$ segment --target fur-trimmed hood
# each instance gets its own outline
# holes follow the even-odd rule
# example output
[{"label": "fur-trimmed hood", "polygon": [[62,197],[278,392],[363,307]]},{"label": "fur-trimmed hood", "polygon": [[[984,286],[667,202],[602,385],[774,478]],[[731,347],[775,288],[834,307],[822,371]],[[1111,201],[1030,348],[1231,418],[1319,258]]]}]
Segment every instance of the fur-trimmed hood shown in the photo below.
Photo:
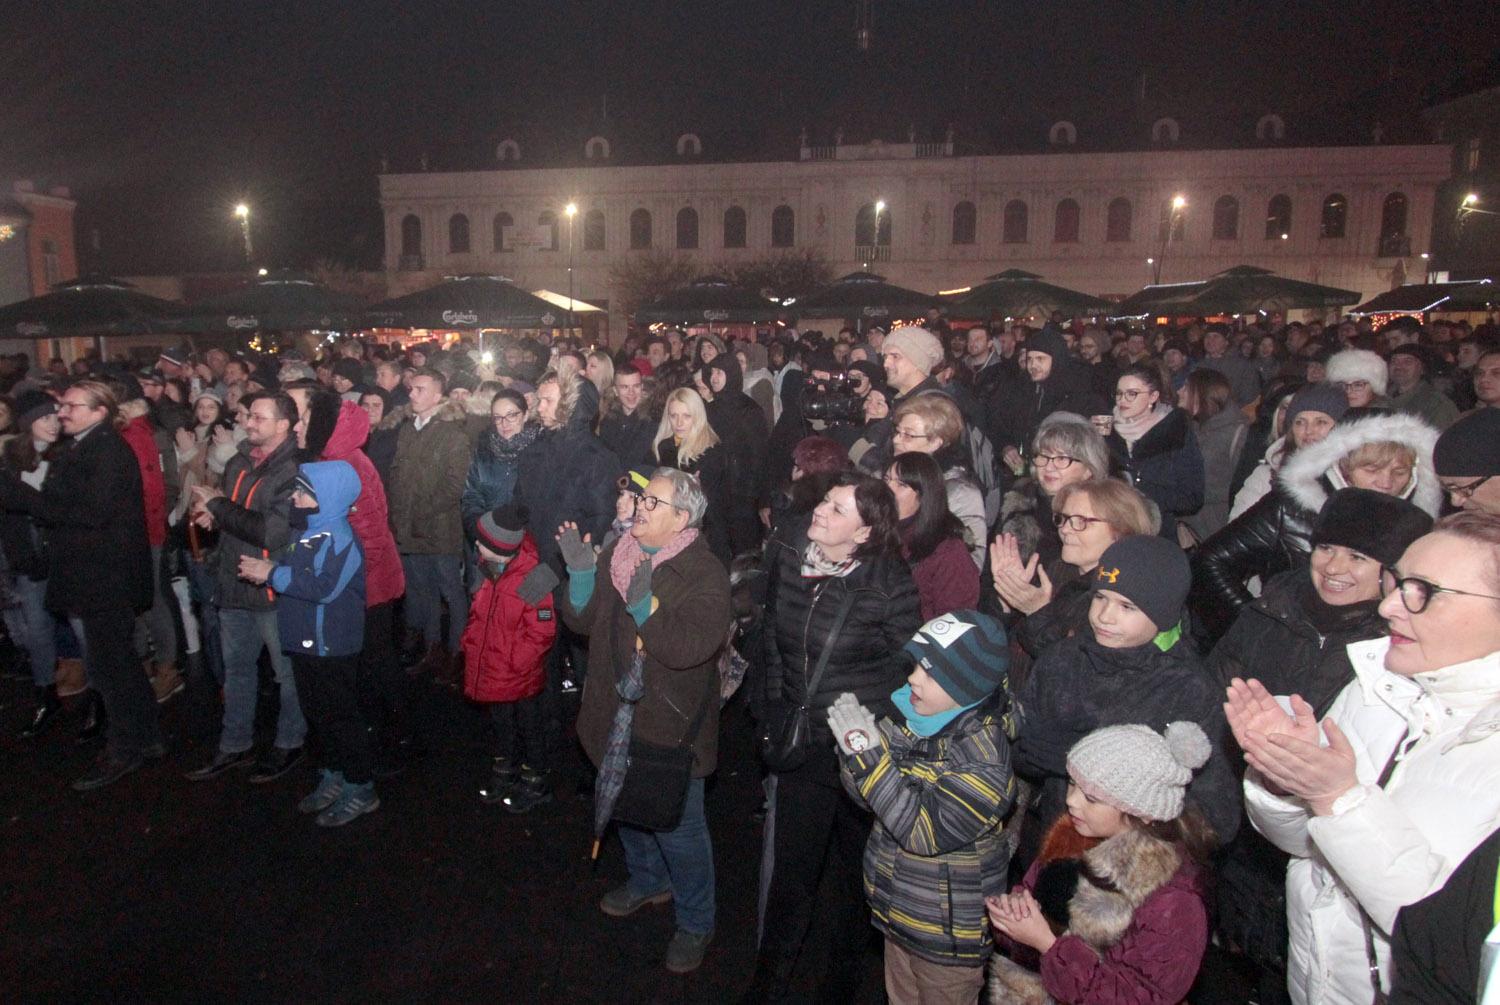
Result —
[{"label": "fur-trimmed hood", "polygon": [[1439,433],[1419,417],[1398,413],[1369,415],[1338,425],[1322,441],[1297,451],[1283,461],[1277,476],[1277,488],[1298,506],[1314,514],[1318,513],[1333,491],[1349,486],[1338,469],[1338,460],[1361,446],[1383,442],[1396,442],[1413,450],[1417,459],[1411,483],[1403,497],[1434,517],[1439,514],[1444,494],[1433,467],[1433,453]]},{"label": "fur-trimmed hood", "polygon": [[[439,407],[434,415],[435,420],[465,423],[470,415],[461,403],[448,399]],[[413,414],[409,403],[398,407],[383,416],[378,428],[384,430],[397,428]]]}]

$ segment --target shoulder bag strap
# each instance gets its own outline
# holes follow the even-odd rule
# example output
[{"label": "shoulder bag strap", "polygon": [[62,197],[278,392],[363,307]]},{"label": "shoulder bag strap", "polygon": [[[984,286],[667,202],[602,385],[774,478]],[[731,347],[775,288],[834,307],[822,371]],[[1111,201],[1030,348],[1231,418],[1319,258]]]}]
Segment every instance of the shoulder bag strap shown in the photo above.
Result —
[{"label": "shoulder bag strap", "polygon": [[826,639],[812,676],[808,681],[804,696],[804,704],[810,702],[825,672],[834,644],[838,637],[854,603],[854,593],[846,587],[845,594]]},{"label": "shoulder bag strap", "polygon": [[[1367,912],[1355,901],[1359,910],[1368,968],[1368,972],[1373,992],[1373,1005],[1382,1005],[1388,1000],[1382,986],[1375,946],[1372,921]],[[1400,736],[1376,782],[1377,786],[1384,789],[1392,777],[1400,755],[1410,734],[1409,729]]]}]

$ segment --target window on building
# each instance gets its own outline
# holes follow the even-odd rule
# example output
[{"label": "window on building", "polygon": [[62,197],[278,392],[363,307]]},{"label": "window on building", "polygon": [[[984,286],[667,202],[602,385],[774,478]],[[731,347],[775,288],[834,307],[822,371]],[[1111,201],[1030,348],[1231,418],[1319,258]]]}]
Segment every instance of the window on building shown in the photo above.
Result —
[{"label": "window on building", "polygon": [[458,213],[451,216],[449,222],[449,254],[465,254],[470,252],[470,231],[468,217],[464,214]]},{"label": "window on building", "polygon": [[725,210],[723,221],[723,247],[728,248],[745,248],[747,243],[747,213],[742,207],[732,206]]},{"label": "window on building", "polygon": [[1394,257],[1409,254],[1409,242],[1407,234],[1408,199],[1403,193],[1393,192],[1385,198],[1382,208],[1379,254],[1382,257]]},{"label": "window on building", "polygon": [[677,154],[682,157],[696,157],[701,155],[702,147],[700,138],[696,134],[685,133],[678,138],[676,146]]},{"label": "window on building", "polygon": [[1065,120],[1054,123],[1049,132],[1049,143],[1054,146],[1070,146],[1076,144],[1077,133],[1074,124]]},{"label": "window on building", "polygon": [[61,258],[57,242],[51,238],[42,238],[41,247],[44,283],[50,288],[61,281]]},{"label": "window on building", "polygon": [[1153,124],[1151,134],[1152,142],[1158,144],[1176,144],[1180,138],[1180,124],[1174,119],[1167,116],[1158,120]]},{"label": "window on building", "polygon": [[1268,241],[1289,237],[1292,223],[1292,201],[1287,194],[1277,194],[1270,199],[1267,206],[1265,237]]},{"label": "window on building", "polygon": [[498,162],[520,161],[520,149],[518,143],[512,139],[506,139],[497,145],[496,158]]},{"label": "window on building", "polygon": [[585,157],[589,160],[607,160],[610,156],[610,146],[608,140],[601,136],[594,136],[587,141],[585,147]]},{"label": "window on building", "polygon": [[1017,199],[1007,203],[1003,212],[1002,239],[1004,243],[1026,243],[1028,239],[1028,207],[1024,201]]},{"label": "window on building", "polygon": [[606,233],[605,214],[600,209],[592,209],[585,214],[584,219],[583,246],[585,251],[604,251],[606,247]]},{"label": "window on building", "polygon": [[1348,213],[1348,201],[1341,193],[1332,193],[1323,200],[1320,224],[1320,237],[1327,239],[1340,239],[1345,237]]},{"label": "window on building", "polygon": [[791,207],[783,204],[776,207],[773,211],[771,217],[771,245],[776,248],[792,248],[795,243],[795,214]]},{"label": "window on building", "polygon": [[422,229],[420,220],[415,214],[408,214],[403,218],[401,226],[401,252],[403,256],[420,256],[422,252]]},{"label": "window on building", "polygon": [[966,200],[957,203],[954,207],[952,214],[952,245],[971,245],[976,243],[977,229],[977,211],[974,203]]},{"label": "window on building", "polygon": [[510,232],[514,225],[513,217],[507,212],[502,211],[496,214],[493,220],[493,251],[498,252],[508,252],[513,250],[510,241]]},{"label": "window on building", "polygon": [[639,208],[632,212],[629,220],[630,236],[630,249],[635,250],[649,249],[652,244],[652,220],[650,212],[643,208]]},{"label": "window on building", "polygon": [[875,203],[865,203],[857,212],[855,224],[855,244],[860,247],[879,246],[889,246],[891,239],[891,213],[887,210],[883,210],[877,214]]},{"label": "window on building", "polygon": [[1106,242],[1127,242],[1131,240],[1133,209],[1132,203],[1126,197],[1117,197],[1108,204],[1106,226]]},{"label": "window on building", "polygon": [[1234,240],[1238,239],[1239,204],[1234,196],[1225,195],[1216,199],[1213,210],[1212,234],[1213,240]]},{"label": "window on building", "polygon": [[549,210],[539,213],[537,224],[540,242],[539,250],[548,251],[560,251],[560,227],[557,214]]},{"label": "window on building", "polygon": [[1054,218],[1054,243],[1075,243],[1079,241],[1080,233],[1080,220],[1081,214],[1079,204],[1071,198],[1065,198],[1056,204]]},{"label": "window on building", "polygon": [[696,249],[698,245],[698,231],[699,219],[696,210],[689,207],[682,207],[676,215],[676,247],[680,249]]},{"label": "window on building", "polygon": [[1281,141],[1284,137],[1285,124],[1280,116],[1275,114],[1268,114],[1261,117],[1256,126],[1256,138],[1261,141]]}]

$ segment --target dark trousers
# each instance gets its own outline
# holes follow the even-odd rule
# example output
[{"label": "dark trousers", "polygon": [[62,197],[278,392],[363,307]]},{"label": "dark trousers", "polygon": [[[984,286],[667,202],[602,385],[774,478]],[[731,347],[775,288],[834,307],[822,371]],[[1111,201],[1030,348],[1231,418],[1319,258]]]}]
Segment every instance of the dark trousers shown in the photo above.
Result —
[{"label": "dark trousers", "polygon": [[518,701],[490,703],[489,708],[497,739],[498,756],[508,758],[514,766],[524,764],[540,772],[550,771],[553,763],[542,714],[542,694]]},{"label": "dark trousers", "polygon": [[[819,1000],[849,1000],[859,987],[871,934],[863,888],[862,857],[873,819],[850,799],[839,784],[833,751],[820,748],[813,751],[808,764],[799,770],[776,775],[769,835],[771,855],[762,865],[769,868],[757,969],[757,981],[773,1000],[784,996],[816,911],[832,933],[828,965],[819,990]],[[825,897],[818,899],[820,885],[826,882]]]},{"label": "dark trousers", "polygon": [[312,657],[289,653],[304,714],[322,742],[325,769],[340,772],[351,784],[366,784],[373,778],[373,758],[370,737],[360,710],[358,679],[359,656]]},{"label": "dark trousers", "polygon": [[107,747],[110,755],[124,761],[140,758],[145,749],[159,743],[160,736],[155,695],[142,664],[137,658],[132,645],[136,615],[130,608],[78,614],[83,627],[90,666],[90,680],[103,702],[107,718]]},{"label": "dark trousers", "polygon": [[405,726],[407,677],[401,670],[401,657],[396,651],[396,601],[389,600],[384,603],[365,608],[365,630],[364,649],[359,655],[359,704],[367,725],[374,734],[377,745],[388,745],[400,739]]}]

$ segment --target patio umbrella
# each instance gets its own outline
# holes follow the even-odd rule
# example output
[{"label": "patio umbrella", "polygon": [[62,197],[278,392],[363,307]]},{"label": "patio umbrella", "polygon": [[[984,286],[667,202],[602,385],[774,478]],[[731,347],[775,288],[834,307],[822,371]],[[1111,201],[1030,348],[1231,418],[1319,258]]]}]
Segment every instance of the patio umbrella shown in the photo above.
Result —
[{"label": "patio umbrella", "polygon": [[1038,275],[1017,269],[1011,269],[988,277],[984,282],[955,298],[948,306],[954,316],[1008,317],[1049,316],[1054,310],[1070,316],[1101,313],[1112,306],[1109,302],[1088,294],[1047,283]]},{"label": "patio umbrella", "polygon": [[188,314],[175,325],[178,330],[197,333],[230,334],[262,330],[289,331],[325,330],[346,330],[361,325],[364,302],[354,296],[338,293],[302,274],[283,272],[264,277],[242,289],[193,305]]},{"label": "patio umbrella", "polygon": [[24,338],[53,338],[155,333],[167,330],[171,322],[184,314],[182,305],[141,293],[127,282],[103,276],[89,275],[53,287],[52,292],[0,307],[0,332]]},{"label": "patio umbrella", "polygon": [[938,297],[886,283],[885,277],[869,272],[853,272],[786,306],[802,318],[861,318],[875,323],[892,318],[916,318],[939,303]]},{"label": "patio umbrella", "polygon": [[1156,313],[1184,316],[1201,316],[1340,307],[1357,303],[1361,297],[1358,292],[1290,279],[1258,267],[1236,266],[1202,281],[1148,286],[1115,306],[1111,312],[1115,317],[1140,316]]},{"label": "patio umbrella", "polygon": [[754,290],[734,285],[722,277],[703,277],[664,295],[638,309],[634,315],[635,322],[644,324],[659,323],[683,325],[705,323],[735,323],[754,324],[774,321],[782,311],[781,306],[767,299]]},{"label": "patio umbrella", "polygon": [[447,277],[435,286],[376,304],[364,312],[364,323],[375,327],[457,329],[502,328],[551,328],[556,326],[563,313],[553,305],[521,288],[504,276],[478,274]]},{"label": "patio umbrella", "polygon": [[1500,292],[1489,278],[1480,280],[1406,285],[1388,291],[1353,309],[1350,313],[1357,315],[1385,313],[1425,313],[1429,311],[1477,311],[1490,310],[1500,303]]}]

